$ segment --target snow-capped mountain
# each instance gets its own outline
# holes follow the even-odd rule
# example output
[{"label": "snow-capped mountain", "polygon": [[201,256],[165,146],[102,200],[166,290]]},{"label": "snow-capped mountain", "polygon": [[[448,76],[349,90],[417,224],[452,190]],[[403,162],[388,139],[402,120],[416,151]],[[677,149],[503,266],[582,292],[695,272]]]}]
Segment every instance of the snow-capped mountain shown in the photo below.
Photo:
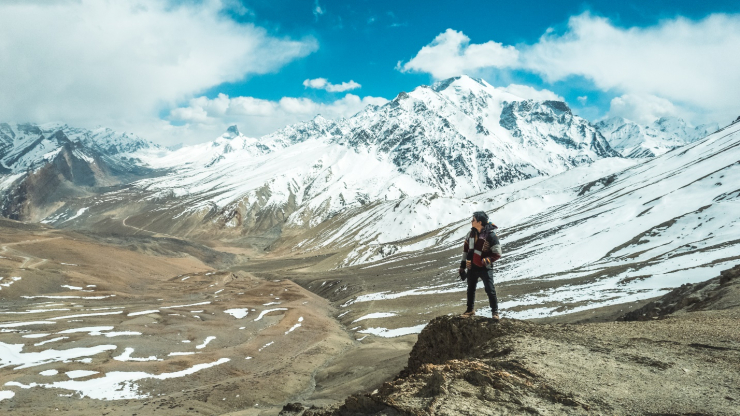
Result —
[{"label": "snow-capped mountain", "polygon": [[134,153],[144,149],[158,149],[159,145],[143,139],[133,134],[117,132],[107,128],[99,128],[92,130],[71,127],[65,124],[52,123],[39,125],[26,123],[20,124],[0,123],[0,170],[7,172],[18,173],[30,169],[36,168],[46,163],[66,145],[72,144],[78,154],[92,157],[96,154],[110,158],[117,155]]},{"label": "snow-capped mountain", "polygon": [[156,150],[159,146],[128,133],[118,133],[108,129],[85,130],[58,124],[18,124],[0,123],[0,212],[4,216],[15,219],[38,220],[59,207],[60,202],[84,195],[89,195],[91,189],[125,183],[149,174],[151,169],[144,167],[134,155],[144,150]]},{"label": "snow-capped mountain", "polygon": [[558,173],[573,167],[605,157],[618,156],[599,133],[586,120],[574,115],[564,102],[525,100],[496,88],[484,81],[464,76],[442,81],[431,87],[422,86],[407,94],[403,92],[383,107],[369,107],[347,121],[341,130],[344,134],[334,137],[333,141],[367,151],[379,159],[390,161],[402,172],[408,174],[420,183],[430,185],[441,193],[463,196],[502,186],[522,179]]},{"label": "snow-capped mountain", "polygon": [[720,126],[716,123],[705,124],[694,127],[687,124],[684,120],[674,117],[663,117],[646,126],[642,126],[621,117],[612,117],[596,123],[595,125],[608,141],[612,148],[620,152],[624,157],[639,158],[659,156],[673,149],[696,141],[718,130]]},{"label": "snow-capped mountain", "polygon": [[[161,232],[170,232],[185,220],[189,231],[244,233],[258,229],[264,230],[287,221],[293,227],[312,227],[346,210],[380,202],[434,194],[462,198],[526,179],[556,174],[607,157],[619,156],[589,122],[573,114],[564,102],[527,100],[494,87],[484,81],[462,76],[400,94],[384,106],[369,106],[351,118],[332,121],[320,117],[288,127],[259,139],[245,137],[234,128],[213,142],[183,148],[161,157],[142,157],[150,167],[173,169],[169,175],[140,181],[133,185],[139,198],[157,202],[161,220],[154,220],[148,211],[146,223],[150,226],[161,225]],[[129,221],[136,223],[135,214]]]}]

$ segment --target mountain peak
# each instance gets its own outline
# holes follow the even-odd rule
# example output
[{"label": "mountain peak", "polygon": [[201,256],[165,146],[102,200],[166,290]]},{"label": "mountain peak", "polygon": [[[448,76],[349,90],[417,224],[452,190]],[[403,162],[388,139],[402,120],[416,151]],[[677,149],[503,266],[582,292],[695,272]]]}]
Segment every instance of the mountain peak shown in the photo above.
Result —
[{"label": "mountain peak", "polygon": [[233,125],[228,127],[227,132],[231,137],[235,137],[240,135],[237,125]]},{"label": "mountain peak", "polygon": [[685,126],[686,122],[681,118],[676,117],[672,117],[662,116],[652,124],[659,125],[669,125],[667,124],[676,125],[680,125]]},{"label": "mountain peak", "polygon": [[481,79],[475,78],[465,75],[454,77],[439,81],[433,84],[431,88],[436,92],[440,92],[448,88],[453,85],[467,89],[485,87],[483,88],[490,86],[485,81]]},{"label": "mountain peak", "polygon": [[567,104],[563,101],[557,101],[549,100],[547,101],[543,101],[543,105],[559,113],[571,113],[571,110]]}]

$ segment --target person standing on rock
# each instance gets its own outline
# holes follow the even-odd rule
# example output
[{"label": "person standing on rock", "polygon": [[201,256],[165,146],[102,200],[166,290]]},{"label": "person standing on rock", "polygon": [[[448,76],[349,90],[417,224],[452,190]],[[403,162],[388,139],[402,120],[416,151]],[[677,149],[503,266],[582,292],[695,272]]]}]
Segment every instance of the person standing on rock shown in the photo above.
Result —
[{"label": "person standing on rock", "polygon": [[497,293],[494,286],[492,264],[501,257],[502,253],[500,244],[495,231],[498,227],[489,222],[487,214],[482,211],[473,213],[471,230],[465,239],[463,256],[460,264],[459,275],[462,280],[467,280],[467,309],[461,316],[468,317],[475,314],[474,307],[476,287],[479,278],[483,281],[485,290],[488,297],[493,319],[499,320]]}]

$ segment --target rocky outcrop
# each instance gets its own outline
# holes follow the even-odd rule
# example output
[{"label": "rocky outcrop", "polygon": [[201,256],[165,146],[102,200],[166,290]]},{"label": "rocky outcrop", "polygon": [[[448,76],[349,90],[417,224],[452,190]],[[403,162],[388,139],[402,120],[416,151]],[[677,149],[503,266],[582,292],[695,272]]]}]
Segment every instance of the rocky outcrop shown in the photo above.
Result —
[{"label": "rocky outcrop", "polygon": [[721,272],[720,276],[698,284],[685,284],[673,290],[659,299],[646,305],[641,308],[628,313],[618,319],[620,321],[644,321],[654,319],[661,319],[676,313],[704,310],[717,310],[740,307],[740,264],[732,268]]},{"label": "rocky outcrop", "polygon": [[324,408],[307,408],[296,402],[285,406],[280,415],[327,416],[375,415],[489,414],[525,414],[543,412],[557,414],[587,414],[590,406],[569,393],[558,390],[518,361],[507,357],[513,350],[516,338],[538,330],[538,325],[516,320],[497,321],[481,317],[462,318],[455,316],[442,316],[433,320],[422,332],[410,355],[408,365],[394,381],[388,382],[369,394],[358,394],[348,397],[343,404]]},{"label": "rocky outcrop", "polygon": [[560,415],[598,414],[621,415],[645,414],[706,415],[737,415],[736,400],[740,399],[740,367],[740,265],[707,282],[679,288],[637,315],[650,314],[658,308],[661,317],[673,310],[672,319],[641,322],[613,322],[570,325],[566,324],[546,325],[510,319],[495,321],[482,317],[440,316],[431,321],[420,334],[410,354],[407,365],[394,380],[384,383],[372,392],[351,395],[342,402],[326,407],[315,407],[300,403],[290,403],[283,408],[281,416],[438,415]]}]

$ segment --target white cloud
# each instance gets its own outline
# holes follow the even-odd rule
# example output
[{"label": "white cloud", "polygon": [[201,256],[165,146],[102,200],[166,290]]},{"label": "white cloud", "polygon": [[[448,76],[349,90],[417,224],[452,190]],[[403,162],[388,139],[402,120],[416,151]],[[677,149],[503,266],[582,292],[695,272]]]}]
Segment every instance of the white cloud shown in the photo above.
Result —
[{"label": "white cloud", "polygon": [[154,123],[159,111],[222,83],[239,81],[246,76],[274,71],[289,62],[317,50],[317,43],[314,39],[295,40],[273,37],[263,29],[250,24],[238,24],[221,13],[224,7],[233,8],[233,2],[210,0],[174,5],[166,0],[122,0],[112,1],[78,0],[72,1],[0,3],[0,54],[4,63],[0,66],[0,113],[7,120],[44,122],[58,120],[77,125],[103,124],[113,127],[131,122]]},{"label": "white cloud", "polygon": [[329,82],[324,78],[317,78],[315,79],[306,79],[303,83],[304,87],[308,88],[319,89],[323,89],[329,92],[342,92],[359,88],[361,88],[361,85],[351,80],[348,82],[343,82],[340,84],[333,84]]},{"label": "white cloud", "polygon": [[578,96],[577,98],[578,102],[582,105],[586,105],[586,104],[588,100],[588,96]]},{"label": "white cloud", "polygon": [[643,105],[646,100],[654,102],[646,108],[654,108],[656,100],[644,97],[659,97],[681,107],[677,112],[691,112],[704,120],[728,121],[740,113],[736,92],[740,89],[740,15],[713,14],[697,22],[680,17],[664,20],[653,26],[624,28],[615,26],[607,19],[585,13],[571,18],[564,34],[549,30],[533,45],[504,46],[492,41],[481,44],[471,44],[463,33],[449,29],[435,38],[429,45],[423,47],[415,57],[404,64],[399,63],[398,70],[430,73],[435,78],[444,78],[465,73],[472,74],[484,68],[521,69],[539,74],[548,82],[562,81],[572,76],[581,76],[593,82],[599,90],[628,95],[633,98],[624,100],[624,105]]},{"label": "white cloud", "polygon": [[[252,97],[231,97],[220,93],[216,98],[199,97],[190,100],[189,105],[172,110],[169,117],[173,122],[185,122],[186,126],[173,129],[179,131],[178,138],[187,143],[195,143],[213,139],[224,131],[228,125],[237,124],[241,132],[249,136],[258,137],[272,132],[290,124],[311,119],[319,114],[329,119],[335,119],[351,116],[360,111],[368,105],[383,105],[388,101],[384,98],[367,96],[362,98],[353,94],[347,94],[342,98],[329,103],[319,103],[307,98],[284,97],[276,101],[259,99]],[[162,141],[170,141],[165,136]]]},{"label": "white cloud", "polygon": [[558,81],[573,75],[580,75],[593,81],[598,88],[645,96],[650,95],[716,112],[731,110],[732,114],[739,111],[736,94],[730,93],[740,89],[740,15],[712,15],[700,21],[693,21],[683,18],[662,21],[658,25],[642,28],[618,28],[606,19],[584,14],[570,18],[567,32],[561,35],[547,33],[537,43],[522,52],[522,67],[540,73],[549,81]]},{"label": "white cloud", "polygon": [[679,111],[673,103],[666,99],[651,95],[636,95],[626,94],[612,99],[610,105],[609,116],[619,116],[633,121],[643,125],[649,124],[661,117],[668,116],[687,116],[684,114],[679,114]]},{"label": "white cloud", "polygon": [[525,99],[531,99],[537,101],[545,101],[549,100],[556,101],[564,101],[564,98],[551,91],[546,89],[538,90],[530,86],[515,84],[511,84],[506,87],[497,87],[497,89],[510,93]]},{"label": "white cloud", "polygon": [[490,67],[509,67],[516,64],[518,60],[518,51],[512,46],[504,46],[500,43],[491,41],[481,44],[470,44],[470,39],[461,32],[449,29],[439,35],[428,45],[423,47],[414,58],[405,63],[398,62],[397,68],[403,72],[423,72],[431,74],[436,80],[464,74],[469,74],[479,69]]},{"label": "white cloud", "polygon": [[316,20],[318,20],[318,17],[324,14],[326,12],[325,11],[319,4],[318,0],[315,0],[314,4],[313,13]]}]

